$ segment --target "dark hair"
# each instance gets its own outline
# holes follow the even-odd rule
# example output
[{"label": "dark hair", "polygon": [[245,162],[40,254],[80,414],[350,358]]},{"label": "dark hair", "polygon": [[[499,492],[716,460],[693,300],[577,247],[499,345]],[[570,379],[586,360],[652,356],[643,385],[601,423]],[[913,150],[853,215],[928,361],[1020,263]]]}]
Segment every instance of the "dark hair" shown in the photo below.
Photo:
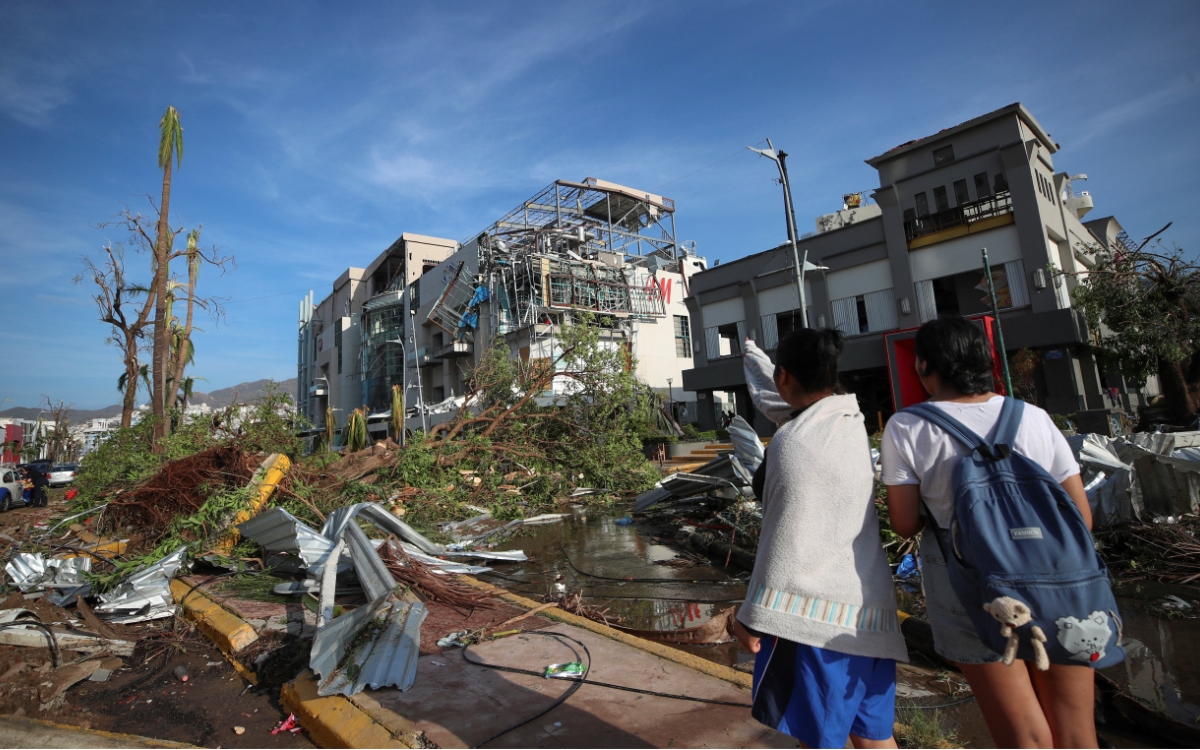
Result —
[{"label": "dark hair", "polygon": [[914,354],[926,364],[926,373],[936,373],[944,383],[965,395],[985,393],[992,390],[994,361],[990,345],[981,328],[972,322],[958,315],[947,315],[924,323],[916,333]]},{"label": "dark hair", "polygon": [[777,365],[791,374],[806,392],[818,392],[833,388],[837,392],[841,391],[838,379],[838,358],[843,349],[843,338],[841,333],[832,329],[817,330],[804,328],[791,332],[779,343],[776,357]]}]

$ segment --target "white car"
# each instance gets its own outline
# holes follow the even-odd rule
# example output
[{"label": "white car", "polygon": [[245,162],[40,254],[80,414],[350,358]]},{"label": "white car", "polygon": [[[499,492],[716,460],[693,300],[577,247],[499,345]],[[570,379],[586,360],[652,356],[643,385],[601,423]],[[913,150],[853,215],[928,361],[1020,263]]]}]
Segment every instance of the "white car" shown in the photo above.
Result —
[{"label": "white car", "polygon": [[0,512],[6,512],[15,507],[23,506],[23,483],[19,472],[12,468],[2,468],[0,472]]},{"label": "white car", "polygon": [[52,487],[64,486],[73,482],[75,478],[78,466],[75,464],[61,464],[53,466],[47,474],[48,484]]}]

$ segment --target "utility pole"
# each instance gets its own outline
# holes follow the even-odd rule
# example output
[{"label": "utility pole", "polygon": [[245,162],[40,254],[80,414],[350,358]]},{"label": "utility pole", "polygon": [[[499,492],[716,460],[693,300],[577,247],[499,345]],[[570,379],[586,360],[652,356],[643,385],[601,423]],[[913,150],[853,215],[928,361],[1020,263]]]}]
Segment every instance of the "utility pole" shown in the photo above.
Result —
[{"label": "utility pole", "polygon": [[416,373],[418,397],[418,406],[421,416],[423,430],[427,436],[429,431],[428,416],[425,407],[423,398],[423,388],[421,383],[419,353],[416,345],[415,330],[415,316],[418,311],[410,309],[410,342],[412,351],[414,355],[414,365],[416,369]]},{"label": "utility pole", "polygon": [[796,271],[796,279],[802,324],[803,328],[808,328],[807,307],[804,285],[805,264],[807,263],[807,248],[802,260],[798,251],[795,219],[791,191],[786,166],[787,152],[775,151],[771,139],[767,138],[768,149],[764,150],[748,147],[748,149],[768,158],[775,162],[780,174],[780,181],[783,187],[788,236],[792,251],[794,267]]},{"label": "utility pole", "polygon": [[987,281],[996,333],[998,355],[1001,359],[1003,379],[1006,392],[1006,396],[1014,398],[1005,345],[998,308],[998,303],[991,272],[987,249],[982,247],[982,257],[985,274]]}]

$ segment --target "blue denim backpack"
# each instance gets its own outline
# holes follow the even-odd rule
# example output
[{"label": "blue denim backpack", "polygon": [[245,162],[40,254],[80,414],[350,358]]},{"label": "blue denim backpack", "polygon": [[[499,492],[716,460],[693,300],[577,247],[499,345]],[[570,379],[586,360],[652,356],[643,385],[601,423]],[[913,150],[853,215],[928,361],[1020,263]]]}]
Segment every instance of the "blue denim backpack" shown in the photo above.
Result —
[{"label": "blue denim backpack", "polygon": [[[929,520],[946,560],[950,581],[983,643],[1001,654],[1015,641],[1017,658],[1038,662],[1034,640],[1042,641],[1050,663],[1101,668],[1120,663],[1125,656],[1121,643],[1121,621],[1106,568],[1080,512],[1068,494],[1041,465],[1012,451],[1025,402],[1005,397],[992,445],[937,407],[925,402],[905,409],[943,429],[973,451],[954,468],[954,502],[950,529],[941,529],[930,514]],[[1013,600],[1025,605],[1029,622],[1007,628],[997,613],[999,602],[1011,606]]]}]

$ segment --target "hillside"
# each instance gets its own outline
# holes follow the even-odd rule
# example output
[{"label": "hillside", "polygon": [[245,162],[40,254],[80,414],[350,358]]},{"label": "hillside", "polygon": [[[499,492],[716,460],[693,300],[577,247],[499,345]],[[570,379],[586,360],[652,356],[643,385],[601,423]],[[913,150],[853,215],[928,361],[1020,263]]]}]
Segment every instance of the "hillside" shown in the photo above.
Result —
[{"label": "hillside", "polygon": [[[268,384],[272,382],[269,378],[250,382],[244,382],[231,387],[217,390],[207,393],[195,392],[191,401],[196,404],[205,404],[214,409],[223,408],[233,403],[235,396],[238,403],[254,403],[265,395]],[[105,418],[118,417],[121,413],[121,404],[115,404],[99,409],[70,409],[69,420],[76,423],[96,418]],[[40,408],[22,407],[13,407],[0,412],[0,417],[8,417],[26,419],[35,419],[40,415],[45,416],[46,412]],[[277,383],[279,390],[294,397],[298,380],[292,378]]]}]

